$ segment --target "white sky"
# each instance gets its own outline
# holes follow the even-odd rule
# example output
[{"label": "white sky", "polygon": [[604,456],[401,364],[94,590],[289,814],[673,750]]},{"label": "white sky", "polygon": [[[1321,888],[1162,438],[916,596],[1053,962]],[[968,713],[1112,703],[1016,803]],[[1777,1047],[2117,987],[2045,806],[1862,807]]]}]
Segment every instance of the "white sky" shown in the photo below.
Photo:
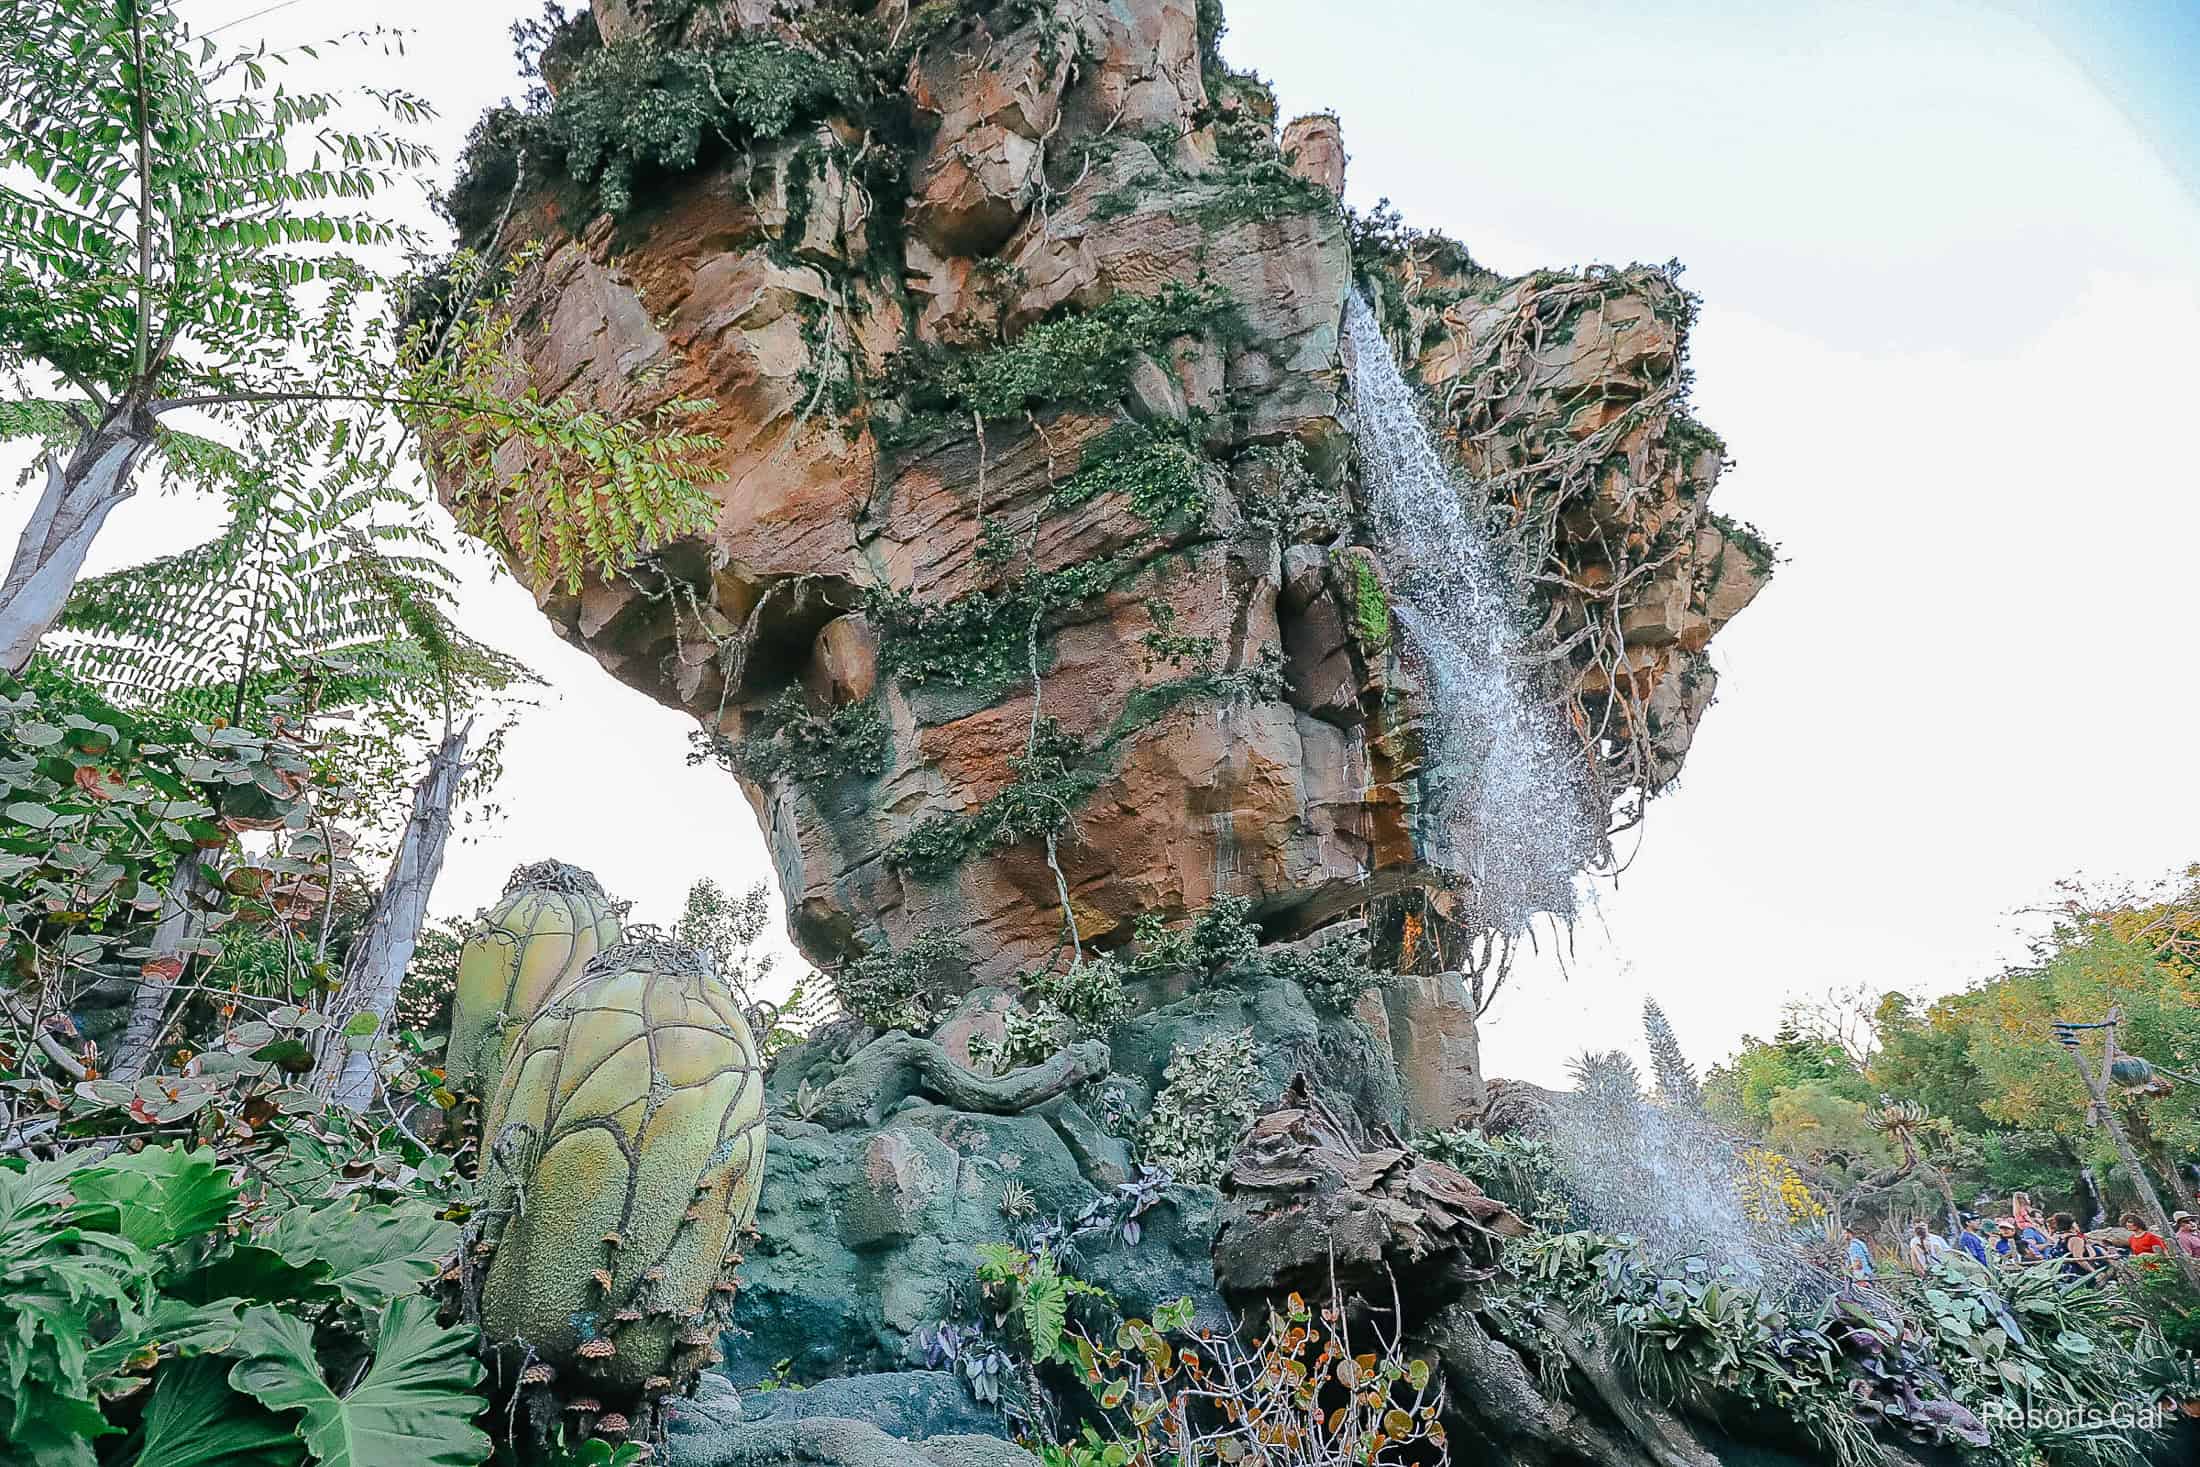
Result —
[{"label": "white sky", "polygon": [[[2200,542],[2200,461],[2189,441],[2200,381],[2200,205],[2180,190],[2147,138],[2037,31],[1993,8],[1954,4],[1658,7],[1551,0],[1539,5],[1362,0],[1342,26],[1335,0],[1232,0],[1226,53],[1276,82],[1286,113],[1330,107],[1342,115],[1353,203],[1389,196],[1413,223],[1446,229],[1497,270],[1680,257],[1706,303],[1695,341],[1697,413],[1727,438],[1737,461],[1715,502],[1779,539],[1789,564],[1712,649],[1723,680],[1680,789],[1654,805],[1641,855],[1581,927],[1569,973],[1531,962],[1485,1024],[1484,1058],[1492,1072],[1550,1081],[1582,1047],[1637,1046],[1640,998],[1656,993],[1700,1065],[1774,1023],[1781,1001],[1857,981],[1938,993],[1990,972],[2018,947],[2016,913],[2066,875],[2153,877],[2200,855],[2200,788],[2188,750],[2200,716],[2190,558]],[[754,820],[729,775],[685,766],[687,720],[629,691],[556,639],[512,582],[491,583],[476,564],[461,619],[544,674],[552,686],[512,741],[502,823],[452,851],[435,907],[460,914],[492,899],[513,863],[554,855],[592,868],[645,919],[669,922],[693,876],[737,887],[770,875]],[[516,89],[504,27],[534,0],[300,2],[225,34],[292,42],[375,21],[412,30],[406,61],[373,79],[401,82],[440,107],[445,158],[483,106]],[[204,507],[150,496],[118,510],[95,554],[95,570],[140,559],[204,534]],[[202,28],[259,11],[269,0],[200,0],[185,7]],[[11,542],[20,492],[0,512]]]}]

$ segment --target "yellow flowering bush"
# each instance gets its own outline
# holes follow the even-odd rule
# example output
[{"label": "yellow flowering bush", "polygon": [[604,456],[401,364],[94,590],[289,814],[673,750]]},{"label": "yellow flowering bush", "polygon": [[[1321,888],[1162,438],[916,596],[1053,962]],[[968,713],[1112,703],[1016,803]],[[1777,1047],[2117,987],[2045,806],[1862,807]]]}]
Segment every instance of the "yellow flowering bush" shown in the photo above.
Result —
[{"label": "yellow flowering bush", "polygon": [[1794,1227],[1814,1223],[1824,1218],[1825,1210],[1784,1154],[1769,1148],[1753,1147],[1741,1151],[1734,1186],[1746,1218],[1753,1223]]}]

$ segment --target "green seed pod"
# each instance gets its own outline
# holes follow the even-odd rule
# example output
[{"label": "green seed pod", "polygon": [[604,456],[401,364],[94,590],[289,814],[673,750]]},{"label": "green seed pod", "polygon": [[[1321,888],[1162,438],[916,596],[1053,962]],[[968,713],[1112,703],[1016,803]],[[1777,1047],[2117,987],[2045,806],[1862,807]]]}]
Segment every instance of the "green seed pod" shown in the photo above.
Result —
[{"label": "green seed pod", "polygon": [[481,1293],[482,1327],[495,1339],[526,1344],[536,1355],[608,1390],[635,1391],[661,1375],[684,1383],[708,1358],[732,1296],[723,1284],[730,1237],[754,1218],[765,1144],[762,1063],[738,1001],[703,952],[660,939],[625,942],[602,953],[521,1029],[485,1117],[483,1236],[493,1243]]},{"label": "green seed pod", "polygon": [[578,975],[592,958],[621,939],[620,923],[599,881],[587,871],[554,860],[517,867],[507,883],[504,895],[462,950],[454,996],[451,1033],[446,1053],[446,1082],[451,1089],[486,1089],[500,1075],[510,1039],[557,989]]}]

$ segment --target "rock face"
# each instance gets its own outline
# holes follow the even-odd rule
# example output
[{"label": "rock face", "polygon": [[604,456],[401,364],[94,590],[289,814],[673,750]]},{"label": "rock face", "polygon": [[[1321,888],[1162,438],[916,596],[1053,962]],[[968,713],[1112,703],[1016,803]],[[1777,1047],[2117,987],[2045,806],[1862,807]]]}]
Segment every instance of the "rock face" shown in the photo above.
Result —
[{"label": "rock face", "polygon": [[[833,1035],[793,1051],[775,1068],[766,1093],[776,1114],[756,1226],[743,1266],[736,1334],[726,1340],[725,1375],[745,1389],[780,1367],[804,1383],[864,1372],[904,1371],[923,1362],[922,1333],[961,1317],[973,1287],[982,1246],[1012,1237],[1023,1218],[1078,1218],[1112,1201],[1133,1170],[1127,1145],[1066,1097],[1006,1115],[959,1108],[920,1091],[879,1120],[843,1114],[833,1126],[802,1119],[825,1084],[862,1064],[845,1059]],[[1118,1246],[1097,1234],[1081,1240],[1084,1274],[1139,1311],[1178,1296],[1205,1299],[1210,1316],[1219,1318],[1208,1261],[1216,1197],[1208,1187],[1170,1186],[1142,1214],[1137,1248]]]},{"label": "rock face", "polygon": [[[853,34],[876,34],[898,138],[839,102],[702,158],[692,170],[637,177],[635,210],[615,219],[569,189],[520,199],[506,236],[545,243],[511,289],[527,329],[521,370],[541,391],[620,413],[683,397],[712,401],[714,524],[577,596],[538,586],[543,612],[619,678],[697,716],[738,770],[765,830],[801,948],[821,965],[946,928],[963,944],[972,981],[1007,979],[1063,942],[1112,948],[1144,912],[1179,918],[1224,894],[1247,895],[1270,936],[1296,937],[1380,896],[1441,884],[1415,846],[1417,687],[1388,614],[1383,567],[1354,531],[1355,480],[1339,317],[1355,280],[1372,294],[1465,465],[1548,539],[1546,633],[1561,671],[1551,717],[1571,719],[1614,791],[1651,792],[1673,778],[1713,689],[1704,645],[1764,584],[1770,551],[1705,508],[1724,453],[1684,412],[1687,296],[1656,270],[1494,277],[1448,242],[1342,212],[1345,147],[1333,116],[1277,124],[1272,96],[1215,58],[1193,0],[1058,0],[1053,5],[969,6],[931,29],[873,26],[863,4],[603,0],[594,22],[604,45],[708,48],[767,42],[846,63]],[[761,739],[837,748],[820,731],[854,709],[872,732],[866,758],[763,764],[740,757]]]}]

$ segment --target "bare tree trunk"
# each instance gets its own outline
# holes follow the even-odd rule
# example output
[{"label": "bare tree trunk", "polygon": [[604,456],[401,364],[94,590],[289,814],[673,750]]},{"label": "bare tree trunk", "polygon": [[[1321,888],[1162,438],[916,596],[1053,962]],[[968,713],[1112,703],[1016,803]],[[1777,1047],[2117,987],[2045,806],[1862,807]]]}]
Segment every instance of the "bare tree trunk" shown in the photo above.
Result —
[{"label": "bare tree trunk", "polygon": [[166,1022],[170,999],[189,962],[180,951],[191,932],[193,900],[209,888],[204,865],[196,855],[185,855],[163,900],[157,925],[148,945],[153,955],[144,966],[129,1016],[109,1072],[114,1079],[135,1081],[152,1066],[157,1043]]},{"label": "bare tree trunk", "polygon": [[5,580],[0,582],[0,668],[19,673],[63,609],[93,543],[112,509],[133,494],[136,465],[152,443],[150,426],[135,422],[136,408],[118,405],[77,446],[65,462],[56,454],[47,459],[47,485],[22,532]]},{"label": "bare tree trunk", "polygon": [[472,721],[446,736],[416,789],[412,812],[384,883],[349,954],[312,1084],[314,1089],[353,1111],[364,1111],[375,1097],[376,1075],[373,1046],[350,1047],[343,1028],[360,1013],[371,1013],[385,1027],[413,954],[432,889],[439,873],[451,825],[451,807],[463,769],[463,755]]},{"label": "bare tree trunk", "polygon": [[2106,1084],[2118,1053],[2115,1028],[2120,1019],[2120,1010],[2112,1006],[2103,1025],[2105,1043],[2100,1074],[2095,1076],[2075,1041],[2067,1043],[2068,1052],[2083,1081],[2090,1100],[2088,1121],[2106,1127],[2137,1193],[2148,1225],[2166,1244],[2166,1252],[2177,1265],[2189,1286],[2200,1290],[2200,1262],[2185,1254],[2175,1240],[2175,1231],[2148,1174],[2115,1112]]},{"label": "bare tree trunk", "polygon": [[2134,1110],[2130,1129],[2133,1142],[2158,1174],[2167,1181],[2180,1208],[2190,1210],[2196,1206],[2195,1195],[2188,1179],[2178,1166],[2160,1137],[2156,1135],[2144,1110]]}]

